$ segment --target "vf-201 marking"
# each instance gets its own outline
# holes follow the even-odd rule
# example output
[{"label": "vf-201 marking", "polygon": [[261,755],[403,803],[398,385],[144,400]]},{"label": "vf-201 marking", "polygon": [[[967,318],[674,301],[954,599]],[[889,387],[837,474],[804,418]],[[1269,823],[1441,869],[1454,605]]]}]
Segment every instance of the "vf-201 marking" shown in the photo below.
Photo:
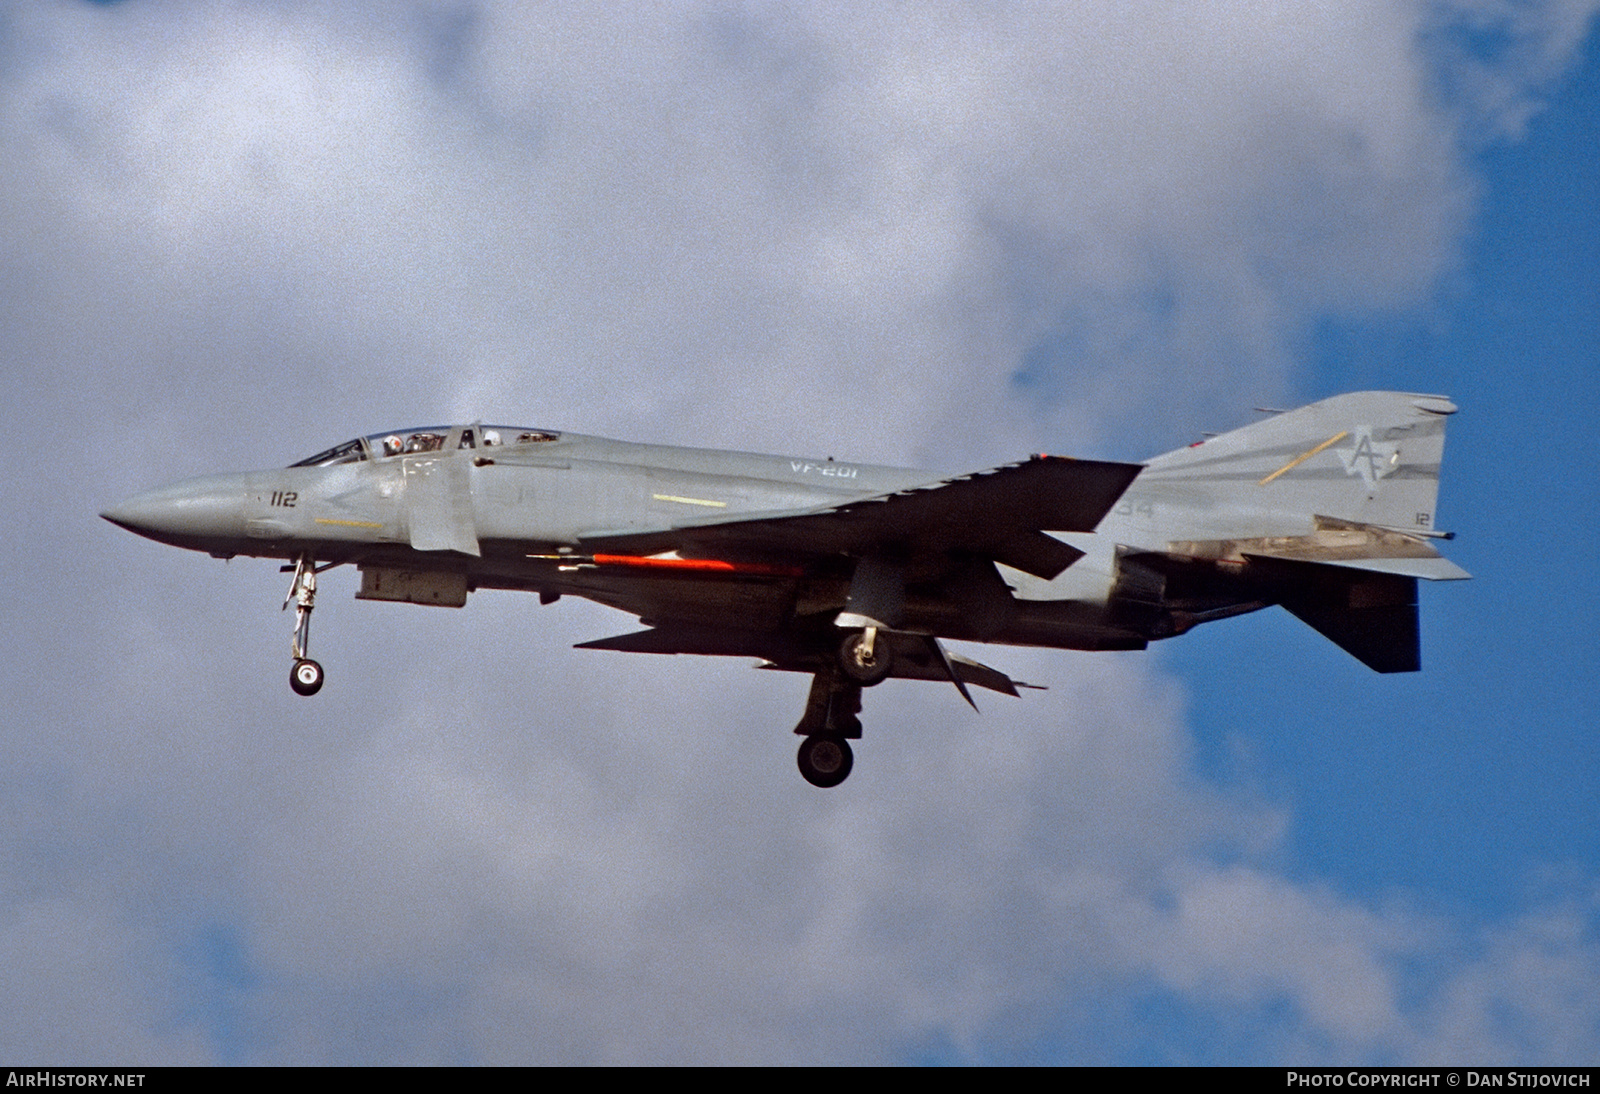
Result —
[{"label": "vf-201 marking", "polygon": [[814,472],[822,476],[843,479],[854,479],[859,477],[859,468],[853,466],[828,462],[818,464],[799,460],[790,460],[790,466],[792,471],[797,474],[810,474]]}]

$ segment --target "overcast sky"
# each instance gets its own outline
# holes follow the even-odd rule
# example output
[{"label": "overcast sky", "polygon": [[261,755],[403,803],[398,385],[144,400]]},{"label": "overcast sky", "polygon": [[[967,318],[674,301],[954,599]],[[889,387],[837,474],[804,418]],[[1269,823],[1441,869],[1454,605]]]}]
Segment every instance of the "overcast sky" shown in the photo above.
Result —
[{"label": "overcast sky", "polygon": [[[0,492],[8,518],[0,831],[0,1057],[12,1063],[1159,1062],[1593,1062],[1600,1054],[1600,710],[1594,697],[1600,316],[1600,50],[1590,38],[1597,0],[1390,0],[896,4],[116,3],[0,5],[0,350],[17,444]],[[806,680],[730,662],[570,650],[635,622],[600,608],[489,591],[458,611],[352,601],[353,573],[326,574],[312,641],[329,683],[313,701],[289,693],[287,578],[266,560],[217,561],[131,537],[95,515],[133,492],[198,473],[284,465],[354,435],[428,421],[498,420],[659,442],[828,455],[963,471],[1038,452],[1139,459],[1280,407],[1367,387],[1444,393],[1456,398],[1439,512],[1473,581],[1423,589],[1424,672],[1379,678],[1281,611],[1215,624],[1141,655],[965,649],[1049,690],[968,710],[950,687],[892,681],[868,694],[855,775],[826,793],[801,782],[792,759]]]}]

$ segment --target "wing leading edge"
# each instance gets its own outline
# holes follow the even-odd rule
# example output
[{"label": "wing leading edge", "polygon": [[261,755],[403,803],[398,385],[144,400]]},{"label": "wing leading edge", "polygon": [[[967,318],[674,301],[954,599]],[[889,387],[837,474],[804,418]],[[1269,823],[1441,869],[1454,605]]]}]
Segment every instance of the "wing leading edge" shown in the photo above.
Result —
[{"label": "wing leading edge", "polygon": [[797,556],[863,556],[893,552],[912,554],[959,554],[988,558],[1045,579],[1054,578],[1082,555],[1046,532],[1091,532],[1142,470],[1143,465],[1042,456],[917,487],[808,510],[731,515],[680,523],[664,529],[633,533],[598,533],[579,540],[586,550],[650,554],[675,550],[685,555],[746,554]]}]

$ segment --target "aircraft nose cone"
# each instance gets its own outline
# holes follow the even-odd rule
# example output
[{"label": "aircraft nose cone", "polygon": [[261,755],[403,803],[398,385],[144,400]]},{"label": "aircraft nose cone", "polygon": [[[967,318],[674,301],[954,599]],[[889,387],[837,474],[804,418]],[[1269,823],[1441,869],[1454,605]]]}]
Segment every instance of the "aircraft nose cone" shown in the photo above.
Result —
[{"label": "aircraft nose cone", "polygon": [[219,541],[236,538],[240,535],[245,497],[244,485],[234,476],[219,476],[191,480],[141,493],[101,512],[103,518],[134,533],[168,544],[200,550],[209,549]]}]

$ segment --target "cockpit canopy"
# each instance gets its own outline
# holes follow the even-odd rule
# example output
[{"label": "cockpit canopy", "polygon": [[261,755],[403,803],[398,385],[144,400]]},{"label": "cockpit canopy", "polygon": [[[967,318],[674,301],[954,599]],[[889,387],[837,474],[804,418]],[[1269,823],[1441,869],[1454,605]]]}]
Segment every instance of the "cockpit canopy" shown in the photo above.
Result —
[{"label": "cockpit canopy", "polygon": [[440,426],[416,427],[358,437],[290,465],[294,467],[318,467],[445,450],[447,446],[459,449],[547,443],[559,440],[561,435],[557,432],[536,428],[475,423],[467,426]]}]

